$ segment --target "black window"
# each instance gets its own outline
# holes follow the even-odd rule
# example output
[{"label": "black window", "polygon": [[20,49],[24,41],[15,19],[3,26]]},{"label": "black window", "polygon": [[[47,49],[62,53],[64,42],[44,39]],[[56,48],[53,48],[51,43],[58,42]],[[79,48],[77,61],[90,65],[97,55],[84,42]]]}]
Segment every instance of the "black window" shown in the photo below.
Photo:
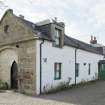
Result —
[{"label": "black window", "polygon": [[76,63],[76,69],[75,74],[76,72],[76,77],[80,76],[79,75],[79,63]]},{"label": "black window", "polygon": [[54,78],[55,80],[60,79],[61,79],[61,65],[63,64],[59,63],[55,63],[54,66],[54,73],[55,71],[54,76],[55,74]]},{"label": "black window", "polygon": [[5,25],[4,28],[4,32],[7,33],[8,33],[8,31],[9,25]]},{"label": "black window", "polygon": [[91,71],[91,64],[88,64],[88,75],[90,75]]}]

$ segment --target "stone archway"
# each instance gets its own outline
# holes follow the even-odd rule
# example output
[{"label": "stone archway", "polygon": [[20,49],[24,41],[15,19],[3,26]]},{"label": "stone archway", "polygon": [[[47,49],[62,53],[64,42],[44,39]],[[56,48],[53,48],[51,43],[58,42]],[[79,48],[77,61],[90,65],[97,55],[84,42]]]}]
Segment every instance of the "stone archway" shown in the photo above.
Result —
[{"label": "stone archway", "polygon": [[18,74],[18,66],[15,60],[12,64],[11,69],[11,88],[13,89],[17,89],[18,87],[18,82],[17,78]]},{"label": "stone archway", "polygon": [[4,49],[0,51],[0,80],[5,81],[3,82],[7,82],[8,86],[11,87],[11,68],[14,64],[14,60],[18,65],[18,56],[17,52],[13,49]]}]

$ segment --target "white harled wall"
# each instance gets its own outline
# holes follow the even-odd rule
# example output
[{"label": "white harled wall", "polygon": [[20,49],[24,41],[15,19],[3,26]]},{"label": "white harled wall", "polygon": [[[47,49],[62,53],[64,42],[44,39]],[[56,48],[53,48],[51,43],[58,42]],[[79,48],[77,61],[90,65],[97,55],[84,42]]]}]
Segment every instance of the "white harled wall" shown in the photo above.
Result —
[{"label": "white harled wall", "polygon": [[[66,81],[68,81],[69,78],[71,78],[71,80],[70,84],[74,84],[75,82],[75,48],[69,46],[65,46],[62,48],[60,48],[52,47],[52,43],[46,40],[42,46],[42,91],[44,91],[52,87],[56,86],[60,83]],[[79,73],[79,77],[77,77],[77,83],[78,83],[85,80],[86,81],[87,81],[91,80],[95,78],[97,73],[98,73],[98,61],[104,58],[102,57],[104,56],[92,53],[83,50],[79,50],[78,48],[77,53],[77,63],[81,64],[80,65]],[[37,46],[36,65],[37,76],[36,81],[36,88],[37,94],[39,94],[40,88],[40,45],[41,41],[39,40],[37,40]],[[62,63],[62,67],[61,78],[60,80],[54,80],[54,64],[55,62]],[[91,65],[91,73],[92,74],[88,75],[88,63],[92,64]],[[86,63],[86,64],[84,67],[84,63]]]},{"label": "white harled wall", "polygon": [[[80,67],[79,73],[79,77],[77,77],[77,83],[91,80],[98,79],[98,64],[99,60],[102,60],[104,58],[102,57],[104,56],[93,53],[78,49],[77,52],[77,63],[79,63]],[[90,68],[88,66],[89,62],[91,66],[90,67],[91,68],[90,75],[88,75],[88,68]],[[86,63],[86,65],[83,64]]]}]

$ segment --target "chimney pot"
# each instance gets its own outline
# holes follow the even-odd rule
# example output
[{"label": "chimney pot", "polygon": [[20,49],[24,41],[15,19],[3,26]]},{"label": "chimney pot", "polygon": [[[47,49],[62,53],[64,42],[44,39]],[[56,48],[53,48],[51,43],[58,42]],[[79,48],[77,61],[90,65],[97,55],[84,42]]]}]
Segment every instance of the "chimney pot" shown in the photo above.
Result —
[{"label": "chimney pot", "polygon": [[93,35],[91,35],[91,40],[93,40]]},{"label": "chimney pot", "polygon": [[54,19],[57,23],[57,17],[56,17]]},{"label": "chimney pot", "polygon": [[96,37],[94,37],[94,40],[96,40]]},{"label": "chimney pot", "polygon": [[92,45],[94,40],[93,39],[93,35],[91,35],[91,39],[90,42]]},{"label": "chimney pot", "polygon": [[96,37],[91,35],[91,38],[90,43],[93,44],[97,44],[97,38]]},{"label": "chimney pot", "polygon": [[94,43],[97,44],[97,40],[95,36],[94,39]]}]

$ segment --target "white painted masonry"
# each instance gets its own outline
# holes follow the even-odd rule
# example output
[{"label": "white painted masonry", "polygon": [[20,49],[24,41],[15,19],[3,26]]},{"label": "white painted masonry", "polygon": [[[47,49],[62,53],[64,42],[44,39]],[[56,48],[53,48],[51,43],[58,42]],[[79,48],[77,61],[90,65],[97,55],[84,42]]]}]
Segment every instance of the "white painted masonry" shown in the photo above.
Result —
[{"label": "white painted masonry", "polygon": [[[78,49],[77,52],[77,63],[79,63],[80,64],[79,77],[77,77],[77,83],[81,82],[82,81],[88,81],[96,79],[98,79],[98,64],[99,60],[103,60],[103,56],[101,55],[100,55],[93,53]],[[88,66],[89,62],[91,65],[91,72],[89,76],[88,74]],[[83,64],[86,63],[86,65]]]},{"label": "white painted masonry", "polygon": [[[57,48],[52,46],[52,42],[48,41],[44,41],[44,44],[42,46],[42,90],[41,88],[42,92],[43,92],[51,88],[56,86],[60,83],[65,81],[66,82],[71,78],[70,84],[74,84],[75,82],[75,48],[69,46],[65,46],[62,48]],[[77,63],[81,64],[80,65],[79,73],[79,77],[77,77],[77,83],[81,82],[82,81],[89,81],[95,79],[97,79],[96,75],[98,74],[98,62],[104,58],[102,57],[104,56],[93,53],[78,49],[77,52]],[[36,66],[37,76],[36,83],[37,81],[36,88],[37,94],[39,94],[40,88],[40,46],[39,48],[41,41],[39,40],[37,40],[37,45]],[[54,64],[55,62],[62,63],[61,78],[60,80],[54,80]],[[88,75],[88,63],[92,64],[91,65],[91,73],[92,74]],[[47,60],[45,63],[44,59],[48,59]],[[84,64],[84,63],[86,63],[85,67]]]}]

